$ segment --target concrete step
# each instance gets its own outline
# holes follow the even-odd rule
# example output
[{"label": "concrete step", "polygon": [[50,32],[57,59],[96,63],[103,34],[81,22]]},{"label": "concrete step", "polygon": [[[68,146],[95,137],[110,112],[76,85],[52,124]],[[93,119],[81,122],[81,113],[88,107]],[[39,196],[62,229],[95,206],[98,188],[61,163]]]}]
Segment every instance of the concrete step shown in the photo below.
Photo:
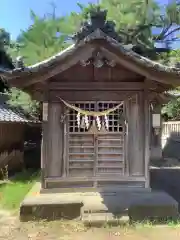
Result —
[{"label": "concrete step", "polygon": [[[83,206],[81,210],[82,213],[85,214],[94,214],[98,213],[96,214],[101,213],[111,213],[115,215],[119,214],[118,215],[124,214],[122,215],[126,214],[124,215],[128,214],[128,208],[122,208],[120,205],[119,208],[109,209],[105,206],[102,204],[103,205],[98,204],[100,205],[94,206],[92,204],[92,208],[90,209],[91,208],[86,208],[86,206]],[[111,211],[112,210],[114,211]]]},{"label": "concrete step", "polygon": [[128,215],[123,214],[121,215],[114,215],[111,213],[84,213],[81,220],[82,220],[85,226],[96,227],[101,227],[107,225],[115,226],[128,224],[129,223],[129,219]]}]

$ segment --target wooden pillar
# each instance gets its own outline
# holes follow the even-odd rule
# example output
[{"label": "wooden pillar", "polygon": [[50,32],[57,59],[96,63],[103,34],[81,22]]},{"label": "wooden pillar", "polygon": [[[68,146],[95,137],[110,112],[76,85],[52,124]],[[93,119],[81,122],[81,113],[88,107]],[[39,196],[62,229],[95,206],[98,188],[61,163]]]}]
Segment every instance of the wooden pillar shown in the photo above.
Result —
[{"label": "wooden pillar", "polygon": [[63,108],[61,103],[49,103],[48,106],[48,177],[61,177],[62,173],[63,157],[63,124],[61,121],[62,114],[63,112]]},{"label": "wooden pillar", "polygon": [[128,112],[128,154],[129,168],[129,172],[130,176],[144,176],[144,140],[143,135],[144,119],[143,115],[144,111],[143,98],[143,93],[141,92],[139,93],[138,93],[136,97],[135,97],[129,101]]},{"label": "wooden pillar", "polygon": [[47,176],[48,159],[48,126],[47,122],[43,122],[42,127],[42,132],[41,149],[41,174],[42,184],[42,188],[45,188],[45,179]]},{"label": "wooden pillar", "polygon": [[[162,132],[162,117],[161,120],[161,126],[158,131],[157,133],[155,130],[155,128],[154,130],[151,123],[151,144],[150,142],[151,146],[151,160],[160,160],[162,157],[162,146],[161,142]],[[153,109],[151,113],[151,117],[152,119],[152,114],[160,114],[161,117],[161,104],[159,103],[154,103],[153,105]]]},{"label": "wooden pillar", "polygon": [[43,118],[42,125],[42,131],[41,148],[41,178],[42,188],[45,188],[45,179],[48,175],[47,169],[48,167],[48,115],[47,110],[48,112],[48,106],[47,102],[43,102],[45,103],[42,103],[42,120]]},{"label": "wooden pillar", "polygon": [[146,181],[145,183],[145,187],[148,188],[150,187],[150,176],[149,171],[150,153],[150,132],[151,134],[150,125],[150,106],[148,98],[148,93],[145,89],[144,94],[144,124],[144,146],[145,152],[144,152],[145,170],[145,177]]}]

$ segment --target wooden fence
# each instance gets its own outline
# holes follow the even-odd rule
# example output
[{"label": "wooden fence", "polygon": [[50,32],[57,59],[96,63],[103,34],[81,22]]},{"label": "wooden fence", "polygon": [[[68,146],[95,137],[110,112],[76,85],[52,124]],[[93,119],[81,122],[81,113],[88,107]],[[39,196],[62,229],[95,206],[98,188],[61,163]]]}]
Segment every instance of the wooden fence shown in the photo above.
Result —
[{"label": "wooden fence", "polygon": [[166,122],[163,122],[162,127],[162,135],[161,139],[162,145],[162,147],[163,149],[166,144],[168,138],[179,139],[180,139],[180,121],[170,121]]},{"label": "wooden fence", "polygon": [[19,162],[23,163],[23,152],[19,150],[13,150],[10,152],[5,151],[0,153],[0,169],[4,167],[8,164],[9,166],[9,164],[14,165],[18,162],[19,164]]}]

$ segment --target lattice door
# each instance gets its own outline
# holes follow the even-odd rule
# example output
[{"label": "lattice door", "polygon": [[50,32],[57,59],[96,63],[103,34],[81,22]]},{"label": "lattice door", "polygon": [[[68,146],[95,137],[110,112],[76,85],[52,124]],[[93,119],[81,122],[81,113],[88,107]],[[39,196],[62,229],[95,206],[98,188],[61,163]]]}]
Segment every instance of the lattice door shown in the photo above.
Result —
[{"label": "lattice door", "polygon": [[[89,117],[89,128],[87,129],[82,118],[81,120],[80,127],[78,127],[77,120],[77,113],[70,110],[68,114],[68,121],[67,125],[68,129],[67,141],[68,139],[67,166],[67,175],[72,176],[94,176],[110,174],[124,174],[124,142],[125,130],[121,116],[124,109],[123,105],[121,108],[111,113],[108,117],[105,131],[98,131],[94,132],[90,131],[91,127],[93,123],[93,117]],[[116,102],[88,102],[80,103],[81,102],[74,104],[78,107],[85,110],[98,111],[102,111],[113,107],[120,103]],[[101,123],[103,120],[101,117]]]},{"label": "lattice door", "polygon": [[[96,160],[97,174],[124,174],[124,146],[125,128],[123,119],[124,105],[117,110],[113,112],[108,115],[108,124],[107,133],[99,133],[97,136],[97,158]],[[120,103],[114,102],[98,102],[97,105],[98,111],[103,111],[103,110],[115,107],[115,106]]]}]

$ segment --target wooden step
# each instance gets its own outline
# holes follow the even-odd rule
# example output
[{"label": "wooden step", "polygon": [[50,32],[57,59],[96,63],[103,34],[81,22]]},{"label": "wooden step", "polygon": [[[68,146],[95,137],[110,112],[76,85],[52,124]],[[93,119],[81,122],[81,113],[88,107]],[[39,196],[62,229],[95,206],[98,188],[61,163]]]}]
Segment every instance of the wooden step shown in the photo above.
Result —
[{"label": "wooden step", "polygon": [[121,182],[127,181],[128,182],[141,182],[145,181],[145,177],[138,176],[134,177],[127,176],[123,176],[120,174],[109,174],[107,179],[107,176],[103,176],[83,177],[68,177],[64,178],[54,177],[46,178],[45,181],[52,182],[77,182],[90,181],[94,181],[94,180],[98,181]]}]

